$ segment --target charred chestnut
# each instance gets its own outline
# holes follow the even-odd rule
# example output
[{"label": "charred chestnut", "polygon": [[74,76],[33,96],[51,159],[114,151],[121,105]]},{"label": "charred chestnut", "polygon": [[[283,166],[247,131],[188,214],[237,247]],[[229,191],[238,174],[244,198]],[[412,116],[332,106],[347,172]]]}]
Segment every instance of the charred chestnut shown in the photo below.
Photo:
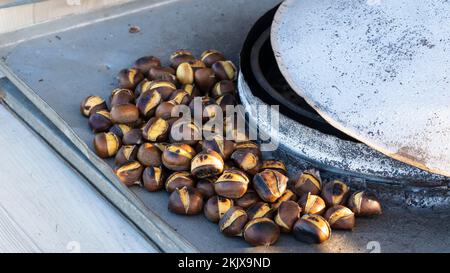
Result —
[{"label": "charred chestnut", "polygon": [[214,183],[217,178],[203,178],[205,179],[200,179],[197,183],[196,188],[201,192],[205,199],[208,199],[216,194],[214,188]]},{"label": "charred chestnut", "polygon": [[94,133],[105,132],[109,130],[109,129],[113,124],[111,119],[111,115],[108,111],[104,110],[100,110],[90,115],[88,124]]},{"label": "charred chestnut", "polygon": [[119,139],[115,134],[111,133],[100,133],[95,135],[94,142],[94,148],[96,152],[97,155],[102,158],[106,158],[114,156],[117,152],[121,144],[120,140]]},{"label": "charred chestnut", "polygon": [[199,153],[192,159],[191,166],[191,173],[196,177],[200,179],[211,177],[214,177],[221,174],[224,169],[224,163],[222,157],[214,151],[210,150],[208,151]]},{"label": "charred chestnut", "polygon": [[136,105],[140,113],[143,117],[148,118],[152,117],[154,115],[157,108],[161,103],[162,102],[162,98],[159,92],[153,91],[149,91],[144,93],[138,98]]},{"label": "charred chestnut", "polygon": [[258,195],[254,190],[250,189],[248,189],[248,190],[242,197],[235,200],[235,204],[238,206],[244,208],[242,209],[246,209],[248,208],[254,204],[262,201]]},{"label": "charred chestnut", "polygon": [[245,173],[237,169],[230,169],[225,171],[224,171],[222,175],[216,180],[214,185],[216,193],[221,196],[229,198],[241,198],[246,192],[248,188],[249,183],[249,179]]},{"label": "charred chestnut", "polygon": [[271,159],[273,160],[265,160],[262,162],[261,171],[266,170],[274,170],[279,172],[283,174],[283,175],[287,175],[287,169],[285,165],[282,161]]},{"label": "charred chestnut", "polygon": [[142,130],[143,134],[143,138],[149,141],[154,142],[163,142],[168,139],[167,138],[169,133],[169,123],[165,120],[161,118],[151,118],[143,128]]},{"label": "charred chestnut", "polygon": [[124,145],[140,145],[143,143],[142,132],[140,129],[132,129],[124,135],[122,141]]},{"label": "charred chestnut", "polygon": [[298,203],[302,209],[302,212],[305,214],[321,215],[325,212],[326,208],[326,206],[325,202],[320,196],[311,194],[312,193],[307,193],[301,197]]},{"label": "charred chestnut", "polygon": [[231,156],[235,163],[243,170],[254,176],[259,171],[262,164],[262,159],[261,161],[262,156],[258,146],[254,143],[250,142],[245,142],[243,143],[238,143],[235,148],[235,150]]},{"label": "charred chestnut", "polygon": [[334,180],[324,185],[321,195],[325,202],[327,206],[331,207],[332,206],[344,204],[346,202],[349,192],[349,188],[346,184],[339,180]]},{"label": "charred chestnut", "polygon": [[[236,100],[234,95],[228,94],[226,94],[216,98],[216,104],[219,105],[223,112],[226,113],[229,106],[235,106],[236,104]],[[233,110],[235,109],[233,108],[232,108]]]},{"label": "charred chestnut", "polygon": [[162,151],[154,144],[150,143],[144,143],[139,147],[137,155],[137,158],[140,163],[145,166],[154,166],[152,167],[160,166],[162,165],[161,158]]},{"label": "charred chestnut", "polygon": [[125,134],[131,130],[131,127],[127,125],[123,124],[114,124],[109,130],[109,132],[113,133],[118,137],[121,139],[122,139]]},{"label": "charred chestnut", "polygon": [[189,104],[191,100],[191,96],[188,92],[181,89],[179,89],[172,93],[170,99],[178,104],[184,105],[188,105]]},{"label": "charred chestnut", "polygon": [[382,209],[381,204],[377,197],[373,194],[362,191],[357,191],[351,195],[348,201],[348,208],[354,212],[356,216],[370,216],[379,215],[382,213]]},{"label": "charred chestnut", "polygon": [[172,68],[176,69],[182,63],[193,61],[195,60],[195,58],[192,53],[193,52],[184,49],[180,49],[171,54],[170,59],[170,61]]},{"label": "charred chestnut", "polygon": [[212,65],[218,61],[224,61],[225,59],[224,55],[220,52],[216,50],[212,49],[208,50],[207,50],[202,53],[200,59],[204,62],[207,67],[211,67]]},{"label": "charred chestnut", "polygon": [[325,212],[324,217],[329,223],[332,229],[347,230],[351,230],[354,228],[355,224],[355,216],[353,212],[348,208],[344,206],[340,205],[337,205],[330,208]]},{"label": "charred chestnut", "polygon": [[115,172],[119,179],[122,183],[129,187],[136,184],[139,184],[141,179],[143,170],[143,167],[139,162],[135,161],[134,162],[130,162],[126,163],[115,170]]},{"label": "charred chestnut", "polygon": [[165,184],[166,191],[170,193],[174,191],[175,189],[184,187],[185,186],[193,187],[195,186],[195,182],[193,178],[189,172],[182,171],[180,172],[175,172],[168,177]]},{"label": "charred chestnut", "polygon": [[173,83],[169,81],[165,80],[156,80],[151,82],[149,86],[149,90],[158,92],[161,96],[162,100],[164,101],[168,100],[176,89],[176,85]]},{"label": "charred chestnut", "polygon": [[212,89],[210,93],[210,96],[214,98],[217,98],[226,94],[235,95],[236,89],[234,81],[224,80],[223,81],[217,82]]},{"label": "charred chestnut", "polygon": [[144,79],[144,75],[138,70],[134,68],[130,68],[132,69],[124,69],[120,71],[117,77],[117,78],[119,82],[119,87],[125,89],[135,90],[136,86]]},{"label": "charred chestnut", "polygon": [[301,212],[301,208],[300,207],[296,202],[292,201],[285,201],[280,204],[280,205],[275,216],[275,221],[280,228],[282,232],[286,233],[290,233],[295,223],[299,220]]},{"label": "charred chestnut", "polygon": [[217,81],[214,71],[210,68],[203,68],[196,70],[194,73],[194,79],[196,86],[198,86],[201,91],[205,94],[209,93],[212,88],[213,88]]},{"label": "charred chestnut", "polygon": [[91,114],[96,112],[100,110],[104,110],[108,108],[104,99],[98,96],[88,96],[81,102],[80,109],[81,113],[88,118]]},{"label": "charred chestnut", "polygon": [[183,90],[187,92],[191,97],[191,98],[204,95],[200,91],[195,85],[190,84],[186,84],[181,86],[181,90]]},{"label": "charred chestnut", "polygon": [[201,213],[203,206],[203,198],[200,192],[196,189],[191,187],[185,186],[177,189],[172,192],[169,198],[169,210],[176,214],[187,215],[195,215]]},{"label": "charred chestnut", "polygon": [[272,203],[278,200],[286,190],[287,186],[288,178],[280,172],[272,170],[265,170],[261,172],[254,176],[253,180],[253,184],[254,188],[262,200]]},{"label": "charred chestnut", "polygon": [[131,124],[135,122],[139,119],[139,112],[136,106],[132,104],[120,104],[122,105],[117,105],[111,108],[111,116],[112,122],[120,124]]},{"label": "charred chestnut", "polygon": [[274,223],[271,219],[265,218],[256,218],[249,221],[244,228],[244,238],[247,242],[253,246],[269,246],[275,244],[278,240],[280,236],[280,229],[277,224]]},{"label": "charred chestnut", "polygon": [[217,78],[220,80],[229,80],[234,81],[237,77],[237,70],[234,64],[230,61],[218,61],[212,65],[212,68],[215,73]]},{"label": "charred chestnut", "polygon": [[190,170],[192,158],[196,155],[195,150],[190,146],[186,144],[173,144],[166,146],[162,155],[162,161],[164,165],[170,170],[175,171],[185,171]]},{"label": "charred chestnut", "polygon": [[245,225],[247,222],[247,214],[242,208],[234,206],[227,211],[220,220],[219,223],[219,227],[221,232],[228,236],[241,236]]},{"label": "charred chestnut", "polygon": [[306,214],[301,218],[294,224],[293,231],[294,236],[296,239],[306,243],[313,244],[318,244],[322,243],[326,241],[330,238],[331,234],[331,229],[328,222],[322,217],[318,215],[310,215]]},{"label": "charred chestnut", "polygon": [[160,118],[167,120],[171,119],[172,117],[172,112],[174,108],[174,107],[178,105],[175,101],[166,101],[164,102],[163,102],[156,108],[155,117]]},{"label": "charred chestnut", "polygon": [[151,80],[160,80],[165,79],[172,78],[172,80],[176,80],[175,75],[176,71],[173,68],[169,67],[154,67],[150,69],[149,68],[148,77]]},{"label": "charred chestnut", "polygon": [[161,66],[161,62],[159,58],[152,56],[145,56],[136,60],[134,66],[137,69],[143,74],[146,75],[148,75],[149,70],[152,68],[160,67]]},{"label": "charred chestnut", "polygon": [[320,193],[322,189],[322,181],[320,175],[320,174],[317,170],[311,169],[312,170],[308,170],[304,171],[294,183],[293,187],[295,192],[300,196],[301,196],[308,193],[309,192],[312,194],[316,195],[320,194]]},{"label": "charred chestnut", "polygon": [[272,209],[269,204],[268,204],[264,202],[257,202],[249,207],[246,211],[248,217],[248,221],[256,218],[273,218],[274,211]]},{"label": "charred chestnut", "polygon": [[138,98],[143,94],[149,91],[150,91],[150,87],[152,83],[152,82],[147,79],[144,79],[138,84],[134,92],[136,98]]},{"label": "charred chestnut", "polygon": [[276,202],[272,204],[272,208],[275,209],[276,209],[285,201],[295,201],[295,203],[298,199],[297,195],[293,192],[290,190],[288,188]]},{"label": "charred chestnut", "polygon": [[156,166],[152,166],[154,167],[148,167],[144,169],[142,177],[142,184],[147,190],[151,192],[155,192],[158,191],[164,187],[164,176],[163,172],[162,167]]},{"label": "charred chestnut", "polygon": [[115,159],[115,165],[117,166],[121,166],[126,163],[134,161],[136,161],[138,149],[138,147],[134,145],[125,145],[121,147],[117,153]]},{"label": "charred chestnut", "polygon": [[111,95],[110,98],[110,103],[111,107],[113,107],[117,105],[126,104],[130,104],[134,102],[135,98],[134,92],[128,89],[116,89],[114,90],[113,90]]},{"label": "charred chestnut", "polygon": [[202,147],[203,151],[212,150],[216,152],[225,160],[229,159],[231,155],[234,151],[236,145],[233,141],[224,139],[221,135],[216,135],[210,140],[203,140],[202,143]]},{"label": "charred chestnut", "polygon": [[170,135],[169,137],[172,142],[183,143],[194,146],[198,141],[202,139],[202,133],[199,127],[196,123],[186,120],[180,119],[175,121],[171,127]]},{"label": "charred chestnut", "polygon": [[220,221],[220,220],[227,211],[232,207],[233,207],[233,201],[234,200],[223,197],[217,196],[211,196],[213,197],[209,198],[204,208],[204,213],[206,218],[210,221],[216,223]]}]

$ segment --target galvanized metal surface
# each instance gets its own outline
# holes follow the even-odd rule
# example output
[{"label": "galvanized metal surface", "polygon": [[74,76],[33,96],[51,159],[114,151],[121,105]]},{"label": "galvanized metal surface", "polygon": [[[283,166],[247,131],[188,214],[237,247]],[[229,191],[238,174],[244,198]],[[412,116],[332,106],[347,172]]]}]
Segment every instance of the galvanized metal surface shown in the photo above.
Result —
[{"label": "galvanized metal surface", "polygon": [[450,118],[449,74],[450,68],[450,27],[449,2],[437,0],[424,1],[416,0],[349,1],[345,0],[303,1],[287,0],[279,7],[272,29],[272,43],[281,71],[291,86],[332,125],[355,138],[391,157],[428,171],[450,176],[450,128],[447,123]]}]

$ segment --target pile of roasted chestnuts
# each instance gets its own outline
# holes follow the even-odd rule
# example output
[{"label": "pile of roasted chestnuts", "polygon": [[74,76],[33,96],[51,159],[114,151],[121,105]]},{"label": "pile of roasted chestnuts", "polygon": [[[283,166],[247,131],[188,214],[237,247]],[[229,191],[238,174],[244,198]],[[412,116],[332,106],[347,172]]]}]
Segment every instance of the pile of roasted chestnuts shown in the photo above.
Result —
[{"label": "pile of roasted chestnuts", "polygon": [[[352,192],[343,181],[335,180],[324,183],[318,171],[314,170],[305,171],[293,179],[289,179],[287,170],[283,162],[273,159],[264,159],[257,143],[251,141],[244,135],[234,132],[235,128],[225,121],[223,130],[217,130],[206,125],[208,121],[217,115],[217,105],[223,112],[228,105],[235,105],[237,71],[234,64],[217,50],[206,50],[198,60],[189,50],[177,50],[170,57],[170,66],[163,66],[159,58],[152,56],[143,57],[137,60],[132,68],[121,70],[118,75],[118,88],[112,91],[108,102],[99,96],[89,96],[81,102],[81,113],[89,119],[89,126],[95,134],[93,145],[97,155],[102,158],[114,158],[116,167],[114,171],[121,182],[128,186],[140,185],[151,192],[162,190],[169,192],[168,207],[171,212],[183,215],[195,215],[203,213],[208,220],[218,224],[221,232],[228,236],[241,236],[250,244],[256,246],[268,246],[276,243],[281,233],[292,233],[298,240],[308,243],[322,243],[330,238],[332,229],[351,230],[355,227],[355,217],[381,214],[381,204],[374,195],[362,191]],[[175,110],[185,105],[194,111],[197,106],[204,110],[200,122],[188,121],[174,115]],[[224,137],[223,131],[232,130],[233,140]],[[214,136],[206,140],[201,133],[206,130]],[[181,140],[174,135],[184,128]],[[200,98],[200,104],[193,104],[194,98]]]}]

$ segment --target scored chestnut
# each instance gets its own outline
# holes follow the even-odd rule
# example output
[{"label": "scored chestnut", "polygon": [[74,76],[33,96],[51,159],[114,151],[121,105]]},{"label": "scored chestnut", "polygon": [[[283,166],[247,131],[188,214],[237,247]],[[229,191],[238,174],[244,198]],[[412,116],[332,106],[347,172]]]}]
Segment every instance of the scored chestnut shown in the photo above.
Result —
[{"label": "scored chestnut", "polygon": [[126,163],[133,161],[136,161],[138,150],[138,146],[134,145],[123,145],[119,150],[116,155],[115,160],[115,165],[117,166],[121,166]]},{"label": "scored chestnut", "polygon": [[152,68],[160,67],[161,66],[161,62],[160,59],[154,56],[145,56],[136,60],[134,64],[134,67],[139,70],[142,74],[147,75],[148,75],[149,70]]},{"label": "scored chestnut", "polygon": [[200,59],[204,62],[207,67],[211,67],[212,65],[218,61],[224,61],[226,60],[224,54],[216,50],[212,49],[209,50],[207,50],[202,53]]},{"label": "scored chestnut", "polygon": [[245,209],[249,208],[249,207],[258,202],[262,201],[258,195],[254,190],[250,189],[248,189],[248,190],[241,198],[235,199],[235,203],[236,205]]},{"label": "scored chestnut", "polygon": [[190,146],[186,144],[171,144],[166,146],[163,152],[162,157],[162,161],[165,167],[173,171],[185,171],[190,170],[191,166],[191,161],[193,157],[194,157],[196,153],[194,149]]},{"label": "scored chestnut", "polygon": [[231,155],[234,151],[236,145],[233,141],[225,139],[225,138],[219,135],[215,135],[211,140],[203,140],[202,143],[202,147],[203,151],[212,150],[216,152],[225,160],[229,159]]},{"label": "scored chestnut", "polygon": [[195,75],[194,74],[194,70],[190,63],[189,62],[186,62],[182,63],[177,67],[176,76],[178,80],[181,84],[193,84]]},{"label": "scored chestnut", "polygon": [[286,190],[282,195],[276,202],[272,204],[272,207],[273,209],[277,209],[284,201],[295,201],[295,203],[298,199],[297,195],[289,189],[286,189]]},{"label": "scored chestnut", "polygon": [[151,192],[155,192],[158,191],[164,187],[164,176],[163,172],[162,167],[157,166],[154,166],[150,167],[146,167],[143,172],[142,177],[142,184],[144,188]]},{"label": "scored chestnut", "polygon": [[139,162],[135,161],[134,162],[130,162],[126,163],[115,170],[115,172],[120,181],[124,184],[129,187],[134,185],[136,184],[140,184],[141,176],[142,178],[143,167]]},{"label": "scored chestnut", "polygon": [[150,119],[142,129],[143,134],[142,134],[144,139],[153,142],[163,142],[168,139],[167,138],[169,133],[169,123],[165,120],[161,118],[155,118],[155,117]]},{"label": "scored chestnut", "polygon": [[298,203],[302,209],[302,212],[305,214],[321,215],[325,212],[326,208],[326,206],[325,202],[320,196],[311,194],[312,193],[307,193],[300,198]]},{"label": "scored chestnut", "polygon": [[128,89],[122,89],[118,88],[120,89],[114,89],[110,97],[110,103],[111,107],[113,107],[117,105],[125,104],[129,104],[134,102],[135,98],[134,92]]},{"label": "scored chestnut", "polygon": [[224,81],[217,82],[212,89],[210,93],[210,96],[216,99],[217,98],[226,94],[235,95],[236,90],[235,83],[231,81],[227,80],[222,80]]},{"label": "scored chestnut", "polygon": [[282,195],[286,191],[288,179],[288,177],[277,171],[271,170],[265,170],[254,176],[253,180],[253,184],[254,188],[262,200],[272,203],[277,201]]},{"label": "scored chestnut", "polygon": [[197,115],[202,117],[202,121],[205,122],[212,118],[214,118],[217,114],[218,113],[222,111],[220,107],[216,104],[214,99],[209,97],[204,96],[202,97],[196,97],[192,99],[189,105],[191,112],[194,117],[198,116]]},{"label": "scored chestnut", "polygon": [[216,152],[211,150],[201,152],[195,156],[192,160],[191,165],[191,173],[196,177],[200,179],[204,178],[213,177],[219,175],[223,172],[224,168],[224,162],[221,156]]},{"label": "scored chestnut", "polygon": [[298,240],[310,244],[319,244],[324,242],[328,240],[331,236],[331,229],[329,223],[322,217],[318,215],[309,215],[307,214],[302,217],[294,224],[293,231],[294,237]]},{"label": "scored chestnut", "polygon": [[124,145],[141,145],[143,142],[142,134],[142,130],[138,129],[132,129],[124,135],[122,141]]},{"label": "scored chestnut", "polygon": [[312,170],[307,170],[302,173],[299,177],[293,184],[294,191],[300,196],[301,196],[308,193],[309,191],[311,194],[318,195],[322,190],[322,181],[320,175],[320,174],[317,170],[311,169]]},{"label": "scored chestnut", "polygon": [[113,123],[126,124],[131,124],[135,122],[139,119],[139,111],[135,105],[131,104],[122,104],[112,107],[111,112],[111,119]]},{"label": "scored chestnut", "polygon": [[282,161],[278,160],[270,159],[272,160],[264,160],[260,169],[261,171],[266,170],[274,170],[279,172],[283,174],[283,175],[287,175],[287,169],[285,165]]},{"label": "scored chestnut", "polygon": [[193,178],[189,172],[183,171],[179,171],[181,172],[175,172],[168,177],[165,183],[165,187],[166,191],[170,193],[174,191],[175,189],[180,188],[185,186],[194,187],[195,187],[195,182]]},{"label": "scored chestnut", "polygon": [[207,199],[208,199],[216,194],[214,188],[214,182],[215,182],[217,178],[209,177],[211,178],[206,178],[198,180],[196,187],[202,194],[206,200]]},{"label": "scored chestnut", "polygon": [[231,156],[231,159],[243,170],[251,175],[255,175],[259,170],[262,164],[262,157],[261,152],[257,144],[250,142],[245,142],[243,143],[238,143],[235,148],[235,150]]},{"label": "scored chestnut", "polygon": [[344,204],[346,202],[349,192],[349,188],[346,184],[339,180],[334,180],[325,184],[322,190],[321,195],[325,202],[327,206],[331,207],[332,206]]},{"label": "scored chestnut", "polygon": [[160,118],[167,120],[171,119],[172,117],[172,112],[174,108],[175,107],[179,104],[176,103],[176,101],[165,101],[158,105],[155,112],[155,117]]},{"label": "scored chestnut", "polygon": [[355,224],[355,216],[353,212],[348,208],[344,206],[340,205],[337,205],[330,208],[325,212],[324,217],[329,223],[332,229],[347,230],[351,230],[354,228]]},{"label": "scored chestnut", "polygon": [[125,134],[131,130],[131,127],[127,125],[123,124],[114,124],[109,130],[109,132],[113,133],[118,137],[121,139],[122,139]]},{"label": "scored chestnut", "polygon": [[281,231],[285,233],[290,233],[295,223],[299,220],[301,212],[301,208],[300,207],[296,202],[288,200],[281,203],[278,208],[277,212],[275,216],[275,223],[280,226]]},{"label": "scored chestnut", "polygon": [[194,80],[197,87],[205,94],[209,93],[210,91],[214,86],[217,82],[217,80],[214,71],[210,68],[199,68],[201,69],[197,69],[194,73]]},{"label": "scored chestnut", "polygon": [[247,215],[245,211],[241,208],[236,206],[233,206],[223,215],[219,222],[219,227],[221,232],[228,236],[241,236],[245,225],[247,222]]},{"label": "scored chestnut", "polygon": [[[236,99],[234,95],[228,94],[226,94],[216,98],[216,104],[219,105],[223,112],[223,113],[227,113],[229,107],[232,107],[236,105]],[[234,110],[234,108],[231,108],[231,110]]]},{"label": "scored chestnut", "polygon": [[195,57],[194,57],[192,52],[184,49],[180,49],[171,54],[170,59],[171,67],[175,69],[177,69],[180,64],[183,63],[193,61],[195,60]]},{"label": "scored chestnut", "polygon": [[172,142],[183,143],[194,146],[198,143],[198,141],[202,139],[202,133],[199,126],[194,122],[189,120],[179,119],[173,123],[170,133],[169,138]]},{"label": "scored chestnut", "polygon": [[190,94],[186,91],[181,89],[179,89],[172,93],[172,94],[170,98],[169,99],[181,105],[188,105],[192,99]]},{"label": "scored chestnut", "polygon": [[137,154],[137,158],[140,163],[145,166],[154,166],[152,167],[160,166],[162,165],[161,158],[162,153],[160,149],[154,144],[150,143],[143,143],[139,148]]},{"label": "scored chestnut", "polygon": [[168,100],[176,89],[176,85],[173,83],[169,81],[165,80],[155,80],[150,83],[149,88],[150,91],[154,91],[158,92],[161,96],[162,100],[164,101]]},{"label": "scored chestnut", "polygon": [[131,69],[124,69],[120,71],[117,77],[117,78],[119,82],[119,87],[125,89],[135,90],[136,86],[144,79],[144,75],[138,70],[134,68],[129,68]]},{"label": "scored chestnut", "polygon": [[203,206],[203,197],[201,193],[196,189],[188,186],[184,186],[184,187],[176,189],[170,194],[169,201],[169,207],[168,205],[169,210],[177,214],[186,215],[195,215],[201,213]]},{"label": "scored chestnut", "polygon": [[217,78],[220,80],[229,80],[234,81],[237,77],[237,70],[234,64],[230,61],[218,61],[212,65],[212,68],[215,73]]},{"label": "scored chestnut", "polygon": [[121,142],[120,140],[115,134],[111,133],[100,133],[95,135],[94,142],[94,148],[97,155],[102,158],[106,158],[111,157],[115,155],[119,149]]},{"label": "scored chestnut", "polygon": [[356,216],[368,216],[381,215],[382,211],[381,203],[375,195],[371,193],[367,193],[363,191],[357,191],[351,195],[348,201],[348,208],[354,212]]},{"label": "scored chestnut", "polygon": [[136,105],[140,113],[143,117],[148,118],[152,117],[154,115],[157,108],[161,103],[162,102],[162,98],[159,92],[153,91],[149,91],[144,93],[138,98]]},{"label": "scored chestnut", "polygon": [[210,221],[216,223],[220,221],[220,220],[227,211],[232,207],[233,207],[233,200],[228,198],[217,196],[212,196],[212,197],[208,199],[207,203],[205,204],[204,211],[205,217]]},{"label": "scored chestnut", "polygon": [[173,79],[170,81],[177,80],[173,78],[175,78],[175,71],[173,68],[169,67],[154,67],[148,70],[148,78],[153,81],[154,80],[159,80],[171,78]]},{"label": "scored chestnut", "polygon": [[87,96],[81,103],[80,107],[80,111],[84,116],[89,117],[91,114],[96,112],[100,110],[104,110],[108,108],[104,99],[98,96]]},{"label": "scored chestnut", "polygon": [[181,90],[183,90],[187,92],[191,97],[191,98],[201,96],[206,94],[202,94],[198,88],[195,85],[191,84],[186,84],[181,86]]},{"label": "scored chestnut", "polygon": [[251,220],[255,218],[273,218],[274,211],[272,209],[269,204],[268,204],[264,202],[257,202],[249,207],[246,211],[248,218],[248,220]]},{"label": "scored chestnut", "polygon": [[240,198],[246,193],[250,181],[246,174],[240,170],[236,169],[230,169],[224,171],[222,175],[215,181],[214,186],[215,190],[218,195],[223,196],[229,198]]},{"label": "scored chestnut", "polygon": [[135,97],[138,98],[143,94],[149,91],[150,91],[150,89],[152,82],[147,79],[144,79],[139,83],[134,91]]},{"label": "scored chestnut", "polygon": [[244,228],[244,240],[253,246],[270,246],[276,243],[280,236],[280,229],[277,224],[274,223],[271,219],[267,218],[256,218],[249,221]]},{"label": "scored chestnut", "polygon": [[100,110],[94,113],[93,113],[89,116],[89,120],[88,123],[93,132],[96,133],[105,132],[109,130],[113,124],[113,123],[111,119],[111,113],[105,110]]}]

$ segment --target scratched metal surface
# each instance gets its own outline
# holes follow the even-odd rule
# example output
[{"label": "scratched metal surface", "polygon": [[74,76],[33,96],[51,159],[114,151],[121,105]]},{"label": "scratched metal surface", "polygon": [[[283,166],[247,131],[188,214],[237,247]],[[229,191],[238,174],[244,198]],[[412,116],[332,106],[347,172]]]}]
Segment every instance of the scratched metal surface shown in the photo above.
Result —
[{"label": "scratched metal surface", "polygon": [[450,116],[449,76],[450,68],[450,27],[449,2],[437,0],[422,1],[412,0],[349,1],[345,0],[303,1],[286,0],[281,6],[276,15],[272,29],[272,43],[281,71],[291,86],[331,124],[344,132],[389,156],[414,166],[450,177],[450,127],[448,123]]}]

